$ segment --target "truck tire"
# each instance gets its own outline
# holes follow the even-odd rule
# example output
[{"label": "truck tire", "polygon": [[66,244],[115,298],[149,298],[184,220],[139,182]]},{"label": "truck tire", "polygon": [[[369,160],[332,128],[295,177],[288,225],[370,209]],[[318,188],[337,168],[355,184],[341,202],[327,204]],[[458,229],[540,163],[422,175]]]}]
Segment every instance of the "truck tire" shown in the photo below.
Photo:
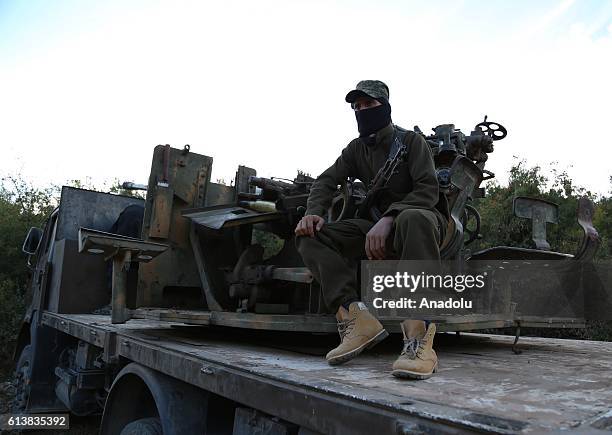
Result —
[{"label": "truck tire", "polygon": [[25,412],[28,401],[29,395],[29,386],[30,370],[32,362],[32,352],[31,345],[27,345],[22,350],[16,365],[15,374],[16,393],[12,403],[12,412],[17,413]]},{"label": "truck tire", "polygon": [[163,435],[163,432],[161,422],[159,418],[144,418],[142,419],[136,420],[126,425],[121,431],[120,435]]}]

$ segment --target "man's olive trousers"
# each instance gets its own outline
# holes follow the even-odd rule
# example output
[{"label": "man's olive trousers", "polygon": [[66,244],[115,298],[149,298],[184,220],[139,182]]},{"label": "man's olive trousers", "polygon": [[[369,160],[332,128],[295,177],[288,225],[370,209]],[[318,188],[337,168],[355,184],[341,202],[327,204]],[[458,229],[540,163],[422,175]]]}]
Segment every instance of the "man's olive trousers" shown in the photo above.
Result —
[{"label": "man's olive trousers", "polygon": [[[362,219],[347,219],[341,221],[324,224],[314,237],[302,236],[296,238],[297,248],[305,263],[321,286],[324,301],[330,312],[335,313],[342,304],[350,300],[360,299],[360,291],[357,278],[357,269],[350,264],[366,258],[365,245],[366,234],[375,223]],[[387,251],[396,251],[394,257],[403,260],[440,260],[439,246],[444,230],[444,220],[437,211],[422,209],[406,209],[396,216],[387,245]]]}]

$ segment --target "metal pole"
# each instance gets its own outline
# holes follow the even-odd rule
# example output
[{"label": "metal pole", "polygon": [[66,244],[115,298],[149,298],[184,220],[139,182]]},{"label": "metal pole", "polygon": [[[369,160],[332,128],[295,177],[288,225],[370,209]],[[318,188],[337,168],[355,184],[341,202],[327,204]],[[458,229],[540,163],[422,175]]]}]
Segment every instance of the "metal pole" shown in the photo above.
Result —
[{"label": "metal pole", "polygon": [[129,269],[129,265],[131,260],[131,251],[124,251],[116,254],[112,259],[113,263],[112,295],[111,302],[111,323],[115,324],[120,323],[125,323],[130,317],[129,313],[126,307],[127,291],[127,273]]}]

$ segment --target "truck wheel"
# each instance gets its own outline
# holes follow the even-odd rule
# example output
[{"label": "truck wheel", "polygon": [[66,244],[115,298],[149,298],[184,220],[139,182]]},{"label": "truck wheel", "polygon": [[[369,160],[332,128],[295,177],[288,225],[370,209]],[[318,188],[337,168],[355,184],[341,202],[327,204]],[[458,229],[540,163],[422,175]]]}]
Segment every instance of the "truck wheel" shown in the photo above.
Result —
[{"label": "truck wheel", "polygon": [[30,371],[32,356],[31,346],[27,345],[22,350],[15,369],[15,379],[16,391],[12,406],[12,411],[15,413],[21,413],[25,411],[28,401],[29,395]]},{"label": "truck wheel", "polygon": [[142,419],[136,420],[126,425],[121,431],[120,435],[163,435],[162,427],[161,422],[159,418],[144,418]]}]

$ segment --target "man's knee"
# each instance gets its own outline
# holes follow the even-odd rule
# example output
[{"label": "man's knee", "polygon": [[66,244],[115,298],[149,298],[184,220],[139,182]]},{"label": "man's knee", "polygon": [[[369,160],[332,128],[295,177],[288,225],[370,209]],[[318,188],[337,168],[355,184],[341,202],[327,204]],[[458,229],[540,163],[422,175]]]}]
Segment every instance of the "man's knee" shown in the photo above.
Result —
[{"label": "man's knee", "polygon": [[437,229],[438,225],[435,213],[431,210],[419,209],[406,209],[399,213],[395,219],[395,224],[396,228],[403,232],[422,231]]},{"label": "man's knee", "polygon": [[320,255],[322,249],[324,250],[328,248],[334,249],[334,245],[333,240],[321,231],[317,231],[314,236],[297,236],[295,240],[297,251],[306,262],[310,259],[316,260]]},{"label": "man's knee", "polygon": [[299,236],[295,238],[296,248],[304,260],[311,257],[314,261],[319,260],[322,252],[326,252],[331,249],[341,255],[353,258],[357,252],[361,255],[361,249],[363,248],[365,237],[364,233],[360,226],[354,222],[349,220],[329,223],[325,223],[319,231],[315,231],[314,237],[306,236]]},{"label": "man's knee", "polygon": [[440,230],[438,221],[434,212],[429,210],[415,209],[408,209],[401,212],[395,219],[396,230],[394,240],[394,248],[396,252],[401,253],[401,259],[408,260],[434,260],[439,259]]},{"label": "man's knee", "polygon": [[307,249],[311,246],[321,244],[328,247],[333,248],[335,244],[343,240],[347,235],[347,233],[359,233],[358,227],[346,221],[335,222],[325,223],[320,230],[316,231],[316,229],[313,237],[307,236],[300,236],[296,237],[296,243],[298,250],[303,249]]}]

